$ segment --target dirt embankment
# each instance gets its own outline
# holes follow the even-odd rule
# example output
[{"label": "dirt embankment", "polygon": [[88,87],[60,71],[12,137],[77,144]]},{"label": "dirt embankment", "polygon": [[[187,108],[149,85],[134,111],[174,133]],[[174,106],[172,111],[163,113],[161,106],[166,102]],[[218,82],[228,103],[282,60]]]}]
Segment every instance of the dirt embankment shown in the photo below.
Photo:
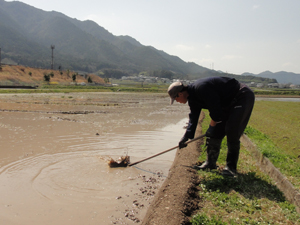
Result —
[{"label": "dirt embankment", "polygon": [[[50,78],[50,83],[55,84],[68,84],[73,82],[72,75],[77,73],[73,71],[66,70],[58,71],[60,70],[41,69],[22,66],[16,66],[2,65],[2,69],[0,71],[0,85],[41,85],[44,81],[44,75],[53,74]],[[76,83],[83,83],[81,82],[88,83],[89,76],[94,83],[101,83],[101,84],[105,83],[103,79],[98,76],[94,74],[89,74],[82,76],[77,74],[76,79]]]},{"label": "dirt embankment", "polygon": [[[198,209],[199,202],[200,200],[198,196],[200,181],[196,170],[192,169],[191,167],[196,164],[200,153],[200,146],[204,140],[200,138],[200,140],[190,144],[185,148],[177,151],[175,159],[167,178],[153,200],[142,223],[144,225],[159,225],[163,224],[176,225],[182,224],[185,225],[190,224],[190,217],[195,210]],[[200,125],[203,119],[204,115],[202,112],[198,128],[195,136],[201,136],[202,130]]]}]

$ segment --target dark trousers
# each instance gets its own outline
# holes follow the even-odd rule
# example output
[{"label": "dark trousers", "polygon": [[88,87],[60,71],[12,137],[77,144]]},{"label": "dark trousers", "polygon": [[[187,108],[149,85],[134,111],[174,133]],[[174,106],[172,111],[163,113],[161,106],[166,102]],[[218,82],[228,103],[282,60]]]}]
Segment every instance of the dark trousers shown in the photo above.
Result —
[{"label": "dark trousers", "polygon": [[239,140],[245,129],[249,121],[252,111],[254,104],[255,98],[254,94],[250,88],[245,85],[241,85],[241,87],[239,91],[229,107],[223,110],[223,118],[222,122],[217,124],[214,133],[214,138],[219,139],[223,139],[227,135],[227,142],[230,144],[235,145],[239,144]]}]

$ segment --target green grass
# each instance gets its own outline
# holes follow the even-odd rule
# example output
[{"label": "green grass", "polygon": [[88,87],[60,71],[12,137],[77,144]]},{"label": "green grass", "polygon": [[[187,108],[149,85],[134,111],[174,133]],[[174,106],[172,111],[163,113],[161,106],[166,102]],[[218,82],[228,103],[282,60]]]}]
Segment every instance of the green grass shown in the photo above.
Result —
[{"label": "green grass", "polygon": [[[201,200],[199,213],[194,216],[192,220],[192,225],[207,224],[229,224],[227,225],[239,224],[299,224],[300,217],[297,213],[294,206],[285,200],[283,193],[278,189],[268,176],[263,173],[255,166],[255,162],[248,151],[242,147],[240,157],[238,170],[239,174],[237,178],[225,177],[221,175],[219,170],[214,170],[210,172],[206,171],[199,171],[201,182],[200,186],[201,190],[199,193]],[[226,150],[226,139],[222,144],[221,154],[217,164],[221,167],[225,165]],[[206,156],[202,155],[199,161],[204,161]]]},{"label": "green grass", "polygon": [[66,85],[43,85],[41,86],[37,89],[0,89],[0,94],[3,93],[60,93],[81,92],[138,92],[161,93],[166,93],[167,89],[167,85],[154,85],[156,84],[148,85],[143,85],[143,87],[139,84],[132,84],[128,85],[124,84],[126,85],[114,86],[92,86],[72,85],[74,86]]},{"label": "green grass", "polygon": [[298,89],[256,89],[255,87],[254,91],[255,95],[274,95],[291,96],[300,96],[300,90]]},{"label": "green grass", "polygon": [[[225,165],[227,150],[227,144],[225,138],[222,143],[220,155],[218,161],[219,169],[211,171],[199,171],[199,175],[201,182],[200,186],[201,190],[199,193],[201,200],[199,212],[192,218],[191,223],[194,225],[206,224],[210,225],[215,224],[225,225],[246,224],[300,224],[300,216],[296,211],[295,206],[287,202],[283,194],[269,177],[257,168],[256,163],[249,151],[242,146],[238,166],[238,172],[239,174],[237,178],[223,177],[220,172]],[[252,127],[248,127],[246,130],[252,141],[255,140],[257,145],[265,156],[273,157],[281,163],[276,165],[282,170],[291,172],[291,177],[297,174],[297,164],[293,169],[287,168],[292,163],[286,159],[291,159],[290,155],[284,154],[282,149],[278,149],[275,143],[265,134],[260,132]],[[206,118],[202,124],[204,130],[208,129],[209,118]],[[200,155],[199,161],[203,162],[206,158],[206,152]],[[202,149],[206,149],[203,144]],[[208,115],[207,111],[204,112]]]},{"label": "green grass", "polygon": [[[65,85],[61,84],[55,85],[48,85],[44,83],[40,85],[39,89],[35,90],[27,89],[29,90],[23,90],[15,89],[7,90],[0,89],[0,94],[3,93],[49,93],[72,92],[113,92],[117,91],[132,92],[161,92],[166,93],[168,88],[169,84],[161,83],[151,83],[153,84],[132,81],[122,80],[118,80],[114,79],[112,82],[120,86],[115,86],[111,87],[107,86],[93,86],[85,85],[87,86],[77,85]],[[300,97],[300,90],[296,89],[261,89],[255,88],[253,92],[257,95],[272,95],[285,96],[285,97],[289,96]],[[25,83],[21,85],[26,85]]]},{"label": "green grass", "polygon": [[[169,84],[160,83],[154,84],[156,83],[150,84],[130,81],[114,80],[113,84],[116,83],[120,86],[115,86],[111,87],[107,86],[92,86],[86,85],[88,86],[76,85],[51,85],[43,84],[37,89],[31,90],[33,89],[22,89],[24,90],[16,89],[0,89],[0,94],[3,93],[52,93],[75,92],[117,92],[121,91],[126,92],[145,92],[162,93],[166,93],[168,88]],[[281,96],[286,96],[284,97],[292,96],[296,97],[300,96],[300,90],[284,89],[265,89],[263,90],[259,89],[255,89],[254,92],[256,95]]]},{"label": "green grass", "polygon": [[270,160],[275,167],[279,169],[281,173],[285,175],[288,179],[296,188],[300,189],[300,167],[297,161],[297,157],[291,155],[286,151],[278,146],[265,134],[257,130],[250,126],[248,126],[245,131],[246,135],[255,143],[259,151],[266,157]]},{"label": "green grass", "polygon": [[300,189],[300,135],[299,131],[300,123],[300,118],[299,114],[300,110],[300,106],[299,102],[264,101],[256,101],[252,115],[249,123],[250,127],[248,127],[246,131],[251,140],[256,144],[264,156],[268,157],[273,164],[281,171],[296,188]]},{"label": "green grass", "polygon": [[[267,101],[256,101],[252,115],[249,124],[254,128],[265,134],[280,148],[286,153],[292,155],[297,158],[300,154],[300,135],[299,131],[300,123],[300,118],[299,114],[300,110],[300,103],[298,102]],[[300,167],[300,157],[297,161]]]}]

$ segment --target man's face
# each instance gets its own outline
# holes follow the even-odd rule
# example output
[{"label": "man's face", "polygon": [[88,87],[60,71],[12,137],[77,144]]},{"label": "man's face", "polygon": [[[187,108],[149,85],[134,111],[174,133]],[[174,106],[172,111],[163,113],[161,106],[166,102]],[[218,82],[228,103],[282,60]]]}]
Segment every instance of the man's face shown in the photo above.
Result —
[{"label": "man's face", "polygon": [[187,104],[185,103],[189,100],[187,99],[188,95],[184,92],[179,92],[175,99],[176,101],[176,102],[184,104]]}]

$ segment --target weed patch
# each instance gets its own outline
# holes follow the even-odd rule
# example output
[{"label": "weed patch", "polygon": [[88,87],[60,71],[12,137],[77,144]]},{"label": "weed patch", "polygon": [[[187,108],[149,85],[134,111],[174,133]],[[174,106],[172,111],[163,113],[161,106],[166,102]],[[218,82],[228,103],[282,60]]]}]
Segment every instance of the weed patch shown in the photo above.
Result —
[{"label": "weed patch", "polygon": [[[300,217],[296,210],[295,206],[287,202],[282,192],[276,186],[271,179],[257,168],[256,163],[248,150],[241,146],[240,158],[238,164],[238,175],[236,178],[221,176],[221,170],[226,163],[227,145],[226,138],[222,143],[220,154],[217,164],[220,169],[209,171],[199,171],[200,182],[200,191],[199,193],[201,200],[199,213],[194,216],[191,220],[191,224],[195,225],[206,224],[219,224],[224,225],[247,224],[292,224],[299,225]],[[279,161],[283,160],[287,161],[286,165],[283,164],[277,165],[285,168],[289,164],[287,159],[291,159],[291,156],[282,153],[266,135],[250,127],[245,130],[251,139],[260,141],[259,145],[261,149],[265,149],[264,154],[271,158],[274,154]],[[209,119],[205,118],[203,125],[204,130],[208,127]],[[205,153],[200,156],[199,161],[203,162],[207,158]],[[250,136],[251,132],[258,135]],[[205,144],[200,148],[205,149]]]}]

